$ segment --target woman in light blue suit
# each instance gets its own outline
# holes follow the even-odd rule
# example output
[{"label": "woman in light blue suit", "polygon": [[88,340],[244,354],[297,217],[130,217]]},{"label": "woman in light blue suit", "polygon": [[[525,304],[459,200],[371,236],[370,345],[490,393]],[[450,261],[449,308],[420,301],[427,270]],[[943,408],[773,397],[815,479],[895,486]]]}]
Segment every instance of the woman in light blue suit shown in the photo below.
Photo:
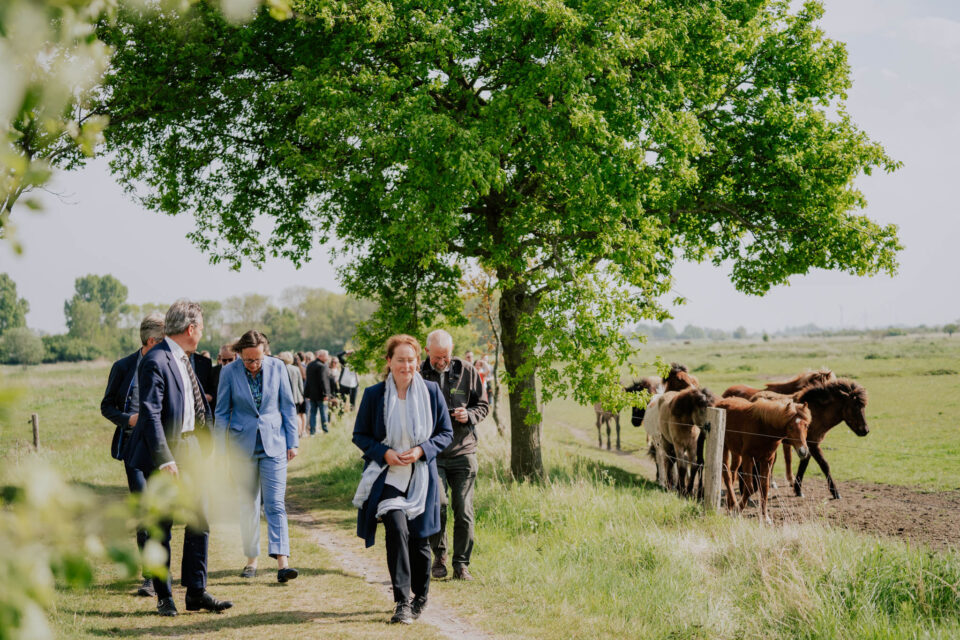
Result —
[{"label": "woman in light blue suit", "polygon": [[252,330],[244,334],[232,349],[239,355],[238,360],[223,367],[220,377],[215,415],[215,429],[219,441],[226,445],[233,458],[239,461],[238,477],[241,485],[241,533],[247,562],[240,577],[251,578],[256,576],[260,528],[259,523],[261,495],[268,526],[268,551],[278,562],[278,581],[282,583],[297,577],[298,571],[287,564],[290,553],[285,498],[287,465],[298,453],[298,422],[287,369],[280,360],[265,355],[268,347],[267,338],[260,332]]}]

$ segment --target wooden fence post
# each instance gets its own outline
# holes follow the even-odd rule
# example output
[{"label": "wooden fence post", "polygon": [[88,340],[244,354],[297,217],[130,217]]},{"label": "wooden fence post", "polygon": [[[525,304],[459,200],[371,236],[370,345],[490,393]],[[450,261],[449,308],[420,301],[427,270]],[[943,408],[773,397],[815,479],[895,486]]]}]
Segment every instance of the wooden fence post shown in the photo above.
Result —
[{"label": "wooden fence post", "polygon": [[35,450],[39,450],[39,418],[37,413],[31,414],[31,419],[33,435],[33,443]]},{"label": "wooden fence post", "polygon": [[717,511],[720,507],[722,479],[723,449],[725,429],[725,410],[711,407],[707,411],[707,418],[709,427],[704,446],[704,468],[703,473],[704,495],[704,508],[708,513]]}]

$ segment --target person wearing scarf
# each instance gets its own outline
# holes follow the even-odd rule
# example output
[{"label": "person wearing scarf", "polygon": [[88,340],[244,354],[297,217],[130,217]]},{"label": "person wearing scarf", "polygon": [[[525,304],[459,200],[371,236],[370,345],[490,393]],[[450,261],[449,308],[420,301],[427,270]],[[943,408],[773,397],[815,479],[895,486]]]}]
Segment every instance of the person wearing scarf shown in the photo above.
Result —
[{"label": "person wearing scarf", "polygon": [[430,536],[440,530],[440,483],[436,465],[436,455],[450,444],[453,434],[449,414],[439,385],[422,379],[419,373],[421,345],[410,335],[394,335],[386,343],[387,379],[365,390],[358,410],[352,441],[363,453],[365,468],[353,501],[358,510],[357,532],[370,548],[374,543],[377,521],[383,522],[386,536],[387,559],[396,606],[391,622],[409,624],[420,615],[427,603],[431,565]]}]

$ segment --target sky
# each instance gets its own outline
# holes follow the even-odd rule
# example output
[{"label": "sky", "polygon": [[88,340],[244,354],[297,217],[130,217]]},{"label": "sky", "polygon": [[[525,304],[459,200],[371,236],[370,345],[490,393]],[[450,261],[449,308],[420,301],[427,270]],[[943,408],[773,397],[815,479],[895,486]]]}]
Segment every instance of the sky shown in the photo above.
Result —
[{"label": "sky", "polygon": [[[821,24],[828,36],[847,43],[853,83],[847,107],[855,122],[905,166],[894,174],[876,173],[857,182],[870,202],[865,213],[880,224],[897,223],[904,246],[897,275],[862,278],[823,270],[792,278],[788,286],[777,287],[763,297],[740,295],[729,282],[729,267],[680,263],[675,270],[674,294],[686,297],[686,305],[671,308],[676,326],[689,324],[731,330],[741,325],[752,331],[773,330],[810,323],[833,328],[856,328],[906,324],[938,325],[960,319],[960,297],[955,294],[960,275],[960,261],[955,259],[960,232],[956,187],[960,179],[957,151],[960,147],[960,4],[951,0],[825,0],[826,14]],[[284,260],[268,260],[262,271],[248,266],[236,273],[224,265],[212,265],[185,237],[193,228],[192,216],[169,217],[143,209],[116,184],[102,159],[79,171],[57,175],[41,198],[45,209],[37,214],[21,208],[13,213],[17,237],[26,250],[15,256],[6,243],[0,242],[0,272],[8,273],[30,305],[28,326],[50,334],[65,331],[63,304],[73,293],[74,279],[85,274],[113,274],[129,288],[131,303],[171,301],[177,298],[221,299],[250,292],[276,296],[290,286],[318,287],[341,292],[324,246],[314,249],[311,261],[298,270]]]}]

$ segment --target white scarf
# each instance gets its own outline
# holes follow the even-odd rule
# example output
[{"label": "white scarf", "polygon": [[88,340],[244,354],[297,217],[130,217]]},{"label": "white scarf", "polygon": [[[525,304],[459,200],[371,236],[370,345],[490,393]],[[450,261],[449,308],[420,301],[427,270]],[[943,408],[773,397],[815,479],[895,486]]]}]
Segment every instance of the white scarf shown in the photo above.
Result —
[{"label": "white scarf", "polygon": [[[425,442],[432,435],[433,423],[429,393],[421,375],[417,372],[407,390],[406,398],[407,420],[407,436],[412,448]],[[403,510],[409,521],[424,513],[429,482],[429,470],[426,462],[422,457],[414,463],[412,477],[405,497],[401,496],[381,501],[376,514],[378,518],[388,511],[398,509]],[[400,453],[403,430],[403,422],[399,413],[397,388],[391,373],[385,382],[384,409],[386,436],[382,443]],[[369,496],[375,482],[385,467],[373,459],[364,471],[353,500],[354,507],[361,508]]]}]

